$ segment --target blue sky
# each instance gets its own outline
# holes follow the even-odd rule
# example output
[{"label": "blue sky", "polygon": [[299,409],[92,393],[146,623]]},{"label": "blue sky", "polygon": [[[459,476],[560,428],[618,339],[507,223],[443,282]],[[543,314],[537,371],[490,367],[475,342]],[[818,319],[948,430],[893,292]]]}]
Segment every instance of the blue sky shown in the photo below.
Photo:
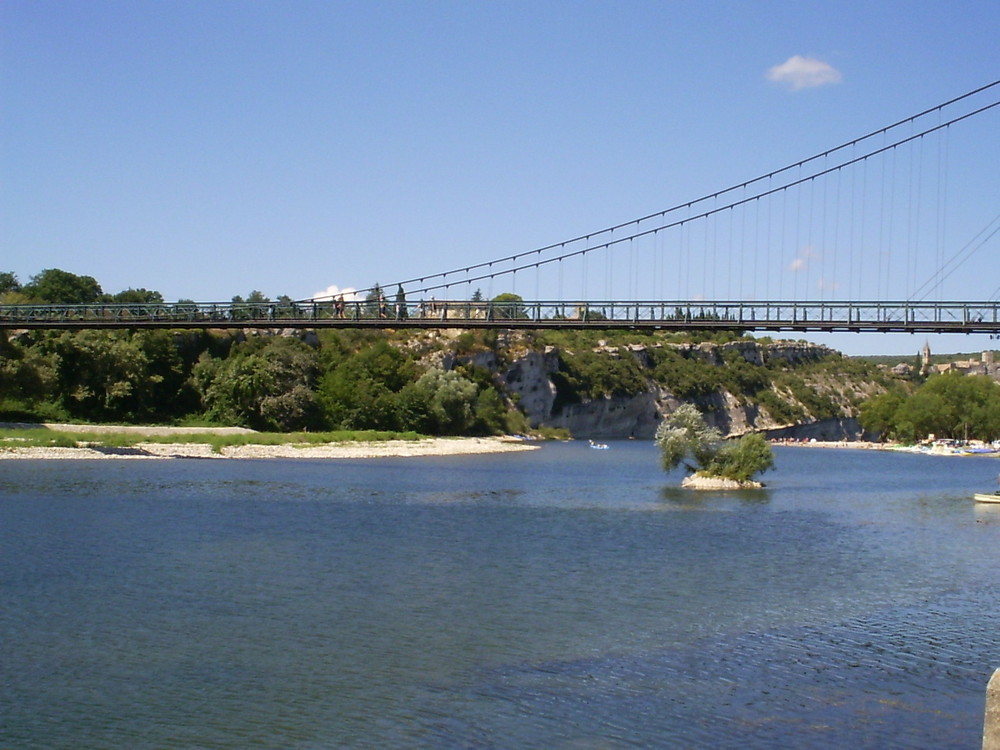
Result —
[{"label": "blue sky", "polygon": [[[190,2],[4,0],[0,9],[0,267],[26,281],[41,269],[55,267],[96,277],[107,292],[139,286],[158,290],[168,299],[222,300],[255,290],[301,298],[332,287],[359,288],[514,254],[660,210],[782,167],[1000,78],[1000,3],[993,0],[824,2],[311,2]],[[996,214],[1000,187],[986,173],[966,184],[954,179],[951,205],[976,208],[952,221],[956,244]],[[986,298],[1000,286],[1000,252],[996,243],[979,252],[968,280],[958,276],[949,297]],[[848,353],[911,353],[924,344],[910,335],[821,338]],[[967,139],[980,141],[973,158],[995,178],[1000,157],[1000,118],[979,119]],[[984,337],[933,338],[935,350],[969,351],[992,346]],[[956,176],[970,148],[953,135]]]}]

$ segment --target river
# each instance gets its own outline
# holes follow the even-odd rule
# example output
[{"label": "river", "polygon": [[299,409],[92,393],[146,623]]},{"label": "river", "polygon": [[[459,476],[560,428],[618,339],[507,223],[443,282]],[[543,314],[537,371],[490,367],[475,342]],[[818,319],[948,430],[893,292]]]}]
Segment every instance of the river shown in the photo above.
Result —
[{"label": "river", "polygon": [[973,505],[971,494],[993,486],[1000,464],[995,459],[780,447],[765,490],[702,494],[678,489],[680,474],[663,474],[652,443],[615,441],[607,451],[591,451],[585,443],[550,443],[536,451],[508,455],[355,460],[126,460],[0,461],[0,748],[844,748],[979,748],[986,681],[1000,662],[1000,509]]}]

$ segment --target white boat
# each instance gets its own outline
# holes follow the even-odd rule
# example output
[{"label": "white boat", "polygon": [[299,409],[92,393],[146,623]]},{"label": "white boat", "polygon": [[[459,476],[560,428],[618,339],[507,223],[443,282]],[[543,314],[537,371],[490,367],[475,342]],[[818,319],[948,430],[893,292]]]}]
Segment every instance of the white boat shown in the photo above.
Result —
[{"label": "white boat", "polygon": [[608,450],[609,446],[604,443],[597,443],[590,439],[589,444],[592,449],[601,450]]},{"label": "white boat", "polygon": [[996,503],[1000,504],[1000,494],[994,493],[974,493],[974,498],[977,502],[988,503]]}]

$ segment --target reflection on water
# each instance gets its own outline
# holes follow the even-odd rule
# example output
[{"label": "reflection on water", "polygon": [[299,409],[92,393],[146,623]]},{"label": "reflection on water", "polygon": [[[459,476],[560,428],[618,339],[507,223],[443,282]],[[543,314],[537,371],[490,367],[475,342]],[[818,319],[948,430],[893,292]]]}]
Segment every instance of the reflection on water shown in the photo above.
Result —
[{"label": "reflection on water", "polygon": [[976,747],[980,739],[984,682],[998,663],[1000,509],[972,504],[971,493],[996,475],[994,460],[783,448],[763,490],[704,494],[676,489],[680,476],[663,476],[651,444],[624,441],[598,453],[570,442],[516,455],[367,461],[176,461],[2,462],[0,469],[0,747],[654,747]]},{"label": "reflection on water", "polygon": [[666,507],[693,510],[727,510],[736,509],[743,505],[765,504],[769,502],[771,493],[767,487],[761,488],[719,491],[695,491],[686,489],[676,485],[668,485],[660,488],[660,495]]}]

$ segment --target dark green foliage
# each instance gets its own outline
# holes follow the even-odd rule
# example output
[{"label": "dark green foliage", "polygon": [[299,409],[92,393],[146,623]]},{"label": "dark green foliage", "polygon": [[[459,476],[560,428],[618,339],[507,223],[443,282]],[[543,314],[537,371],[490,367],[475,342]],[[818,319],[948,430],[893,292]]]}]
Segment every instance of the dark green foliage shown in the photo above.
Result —
[{"label": "dark green foliage", "polygon": [[40,421],[69,418],[59,400],[58,356],[53,351],[16,340],[9,340],[0,332],[0,419],[12,421]]},{"label": "dark green foliage", "polygon": [[803,377],[796,373],[787,372],[773,378],[778,387],[791,393],[794,399],[802,405],[813,419],[820,420],[834,418],[840,415],[841,410],[831,398],[807,384]]},{"label": "dark green foliage", "polygon": [[464,331],[455,338],[453,345],[456,354],[461,355],[472,354],[475,350],[475,335],[473,331]]},{"label": "dark green foliage", "polygon": [[868,401],[862,405],[860,420],[863,427],[884,437],[913,442],[930,437],[965,440],[972,439],[991,441],[1000,438],[1000,385],[987,376],[978,375],[966,376],[954,372],[931,377],[910,395],[899,390],[891,391]]},{"label": "dark green foliage", "polygon": [[103,293],[99,284],[92,276],[82,276],[58,269],[46,269],[32,277],[29,283],[22,288],[25,295],[31,299],[52,304],[92,304],[100,301]]},{"label": "dark green foliage", "polygon": [[352,355],[344,357],[319,380],[318,398],[323,410],[327,424],[339,429],[372,429],[395,430],[400,428],[404,411],[412,415],[412,419],[422,422],[423,406],[409,395],[401,398],[400,393],[407,384],[415,382],[417,375],[414,363],[407,355],[382,339]]},{"label": "dark green foliage", "polygon": [[743,482],[751,480],[756,474],[764,472],[773,467],[773,455],[770,445],[764,437],[758,434],[748,434],[735,441],[722,444],[706,468],[708,474]]},{"label": "dark green foliage", "polygon": [[362,313],[364,317],[373,318],[384,317],[388,317],[388,304],[383,290],[377,281],[365,296],[365,303],[362,307]]},{"label": "dark green foliage", "polygon": [[158,304],[164,301],[162,296],[159,292],[143,289],[128,289],[112,295],[104,295],[109,302],[115,304]]},{"label": "dark green foliage", "polygon": [[608,396],[633,396],[648,388],[648,381],[635,357],[629,352],[620,353],[598,352],[585,350],[575,353],[566,351],[561,353],[559,370],[551,376],[557,392],[555,410],[565,405]]},{"label": "dark green foliage", "polygon": [[721,369],[712,365],[701,358],[688,356],[670,347],[664,347],[649,350],[653,363],[653,378],[661,383],[681,400],[692,400],[707,396],[718,390],[722,384]]},{"label": "dark green foliage", "polygon": [[407,306],[405,293],[402,286],[400,285],[397,290],[395,298],[394,309],[394,314],[397,319],[407,319],[409,316]]},{"label": "dark green foliage", "polygon": [[21,285],[14,273],[10,272],[0,272],[0,298],[9,293],[21,291]]},{"label": "dark green foliage", "polygon": [[859,423],[868,432],[885,437],[893,436],[896,432],[896,414],[908,396],[899,389],[893,389],[877,396],[862,404],[859,411]]},{"label": "dark green foliage", "polygon": [[146,418],[153,410],[155,402],[155,387],[163,379],[151,371],[149,358],[143,346],[143,337],[125,332],[84,331],[76,333],[63,333],[51,343],[51,350],[56,356],[59,387],[63,405],[72,416],[83,419],[136,421]]},{"label": "dark green foliage", "polygon": [[473,425],[475,417],[475,407],[478,390],[476,385],[455,371],[445,371],[437,369],[430,369],[421,376],[412,387],[417,396],[426,406],[426,415],[429,420],[432,434],[462,434],[468,432]]},{"label": "dark green foliage", "polygon": [[806,419],[806,413],[799,404],[789,402],[771,390],[762,390],[755,394],[756,402],[764,408],[776,423],[790,425]]},{"label": "dark green foliage", "polygon": [[523,297],[514,293],[507,292],[495,296],[491,301],[490,307],[491,315],[498,320],[507,320],[526,319],[529,317],[523,303]]},{"label": "dark green foliage", "polygon": [[725,366],[721,368],[720,380],[724,388],[743,402],[770,388],[772,378],[765,368],[752,364],[738,351],[731,350],[724,353]]},{"label": "dark green foliage", "polygon": [[317,362],[315,352],[297,339],[275,337],[264,340],[253,339],[236,346],[225,360],[217,360],[204,355],[195,368],[192,376],[209,416],[224,423],[241,425],[261,430],[286,431],[320,426],[320,413],[313,388]]}]

